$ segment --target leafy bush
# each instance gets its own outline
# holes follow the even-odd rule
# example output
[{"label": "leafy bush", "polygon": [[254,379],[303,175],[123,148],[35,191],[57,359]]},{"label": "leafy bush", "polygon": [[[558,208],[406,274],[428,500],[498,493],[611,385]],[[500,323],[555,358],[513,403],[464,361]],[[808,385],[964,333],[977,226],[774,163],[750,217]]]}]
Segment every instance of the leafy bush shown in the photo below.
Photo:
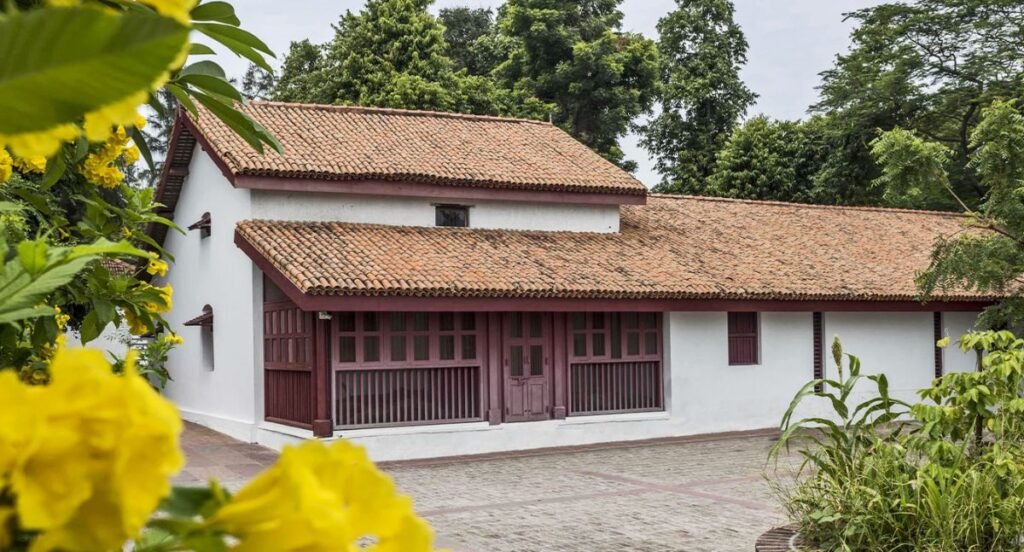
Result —
[{"label": "leafy bush", "polygon": [[201,488],[172,488],[170,479],[185,462],[178,443],[182,423],[174,406],[151,387],[169,377],[162,366],[170,349],[182,340],[170,332],[145,347],[143,371],[136,368],[137,350],[113,366],[99,350],[65,348],[67,330],[76,330],[87,343],[113,323],[139,336],[169,330],[162,316],[172,308],[173,289],[149,282],[166,274],[169,257],[146,232],[150,225],[176,226],[159,215],[152,189],[135,189],[124,182],[125,174],[140,157],[153,164],[140,131],[145,121],[137,111],[147,101],[155,110],[154,93],[169,94],[194,116],[216,117],[260,153],[265,145],[281,152],[281,144],[236,107],[242,98],[213,61],[187,62],[190,57],[214,54],[209,46],[190,42],[190,35],[203,35],[269,71],[267,46],[240,27],[232,5],[220,0],[17,0],[0,3],[0,157],[0,550],[49,552],[133,550],[137,552],[254,550],[295,551],[369,550],[422,552],[431,549],[432,533],[386,475],[377,470],[361,448],[346,442],[309,442],[285,449],[279,460],[234,496],[213,482]]},{"label": "leafy bush", "polygon": [[[1021,391],[1024,380],[1024,341],[1007,331],[968,333],[960,339],[961,350],[982,352],[980,371],[947,374],[919,393],[924,400],[912,405],[890,398],[885,375],[862,376],[858,358],[843,354],[837,338],[834,353],[840,378],[811,381],[798,393],[782,421],[782,437],[771,453],[774,458],[796,444],[804,460],[794,485],[775,484],[791,518],[798,523],[803,537],[824,550],[961,551],[1024,550],[1024,407]],[[811,398],[823,401],[831,407],[831,416],[793,420],[796,409]],[[866,381],[874,384],[874,397],[852,406],[853,387]],[[842,378],[843,359],[848,361],[849,378]]]}]

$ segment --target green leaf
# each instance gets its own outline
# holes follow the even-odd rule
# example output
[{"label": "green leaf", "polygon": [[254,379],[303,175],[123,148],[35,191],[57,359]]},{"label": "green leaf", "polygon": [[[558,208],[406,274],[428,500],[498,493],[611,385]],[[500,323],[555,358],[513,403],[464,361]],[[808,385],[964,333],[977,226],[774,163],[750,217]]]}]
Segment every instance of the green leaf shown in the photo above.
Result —
[{"label": "green leaf", "polygon": [[46,306],[37,306],[11,310],[4,310],[0,306],[0,324],[5,324],[47,316],[53,316],[57,313],[53,308]]},{"label": "green leaf", "polygon": [[205,75],[186,75],[178,79],[179,82],[183,82],[191,85],[208,93],[218,95],[230,100],[239,102],[243,101],[242,95],[228,82],[222,78]]},{"label": "green leaf", "polygon": [[198,62],[188,65],[181,69],[178,74],[178,79],[187,75],[205,75],[223,78],[226,78],[226,74],[221,66],[215,62],[208,60],[203,60]]},{"label": "green leaf", "polygon": [[19,243],[17,247],[18,257],[23,268],[31,275],[35,275],[43,271],[47,264],[47,255],[49,248],[48,244],[44,241],[40,240],[27,240]]},{"label": "green leaf", "polygon": [[63,154],[58,154],[48,159],[44,175],[38,186],[43,190],[47,190],[57,183],[66,170],[66,165]]},{"label": "green leaf", "polygon": [[219,1],[213,1],[196,6],[191,12],[191,17],[193,21],[215,21],[235,26],[240,25],[240,21],[236,15],[233,6],[227,2]]},{"label": "green leaf", "polygon": [[187,44],[188,30],[174,20],[143,12],[117,12],[82,7],[78,8],[44,8],[8,14],[0,20],[0,110],[0,133],[5,134],[39,131],[77,120],[88,112],[125,98],[141,90],[148,90]]},{"label": "green leaf", "polygon": [[181,87],[172,83],[165,84],[165,89],[172,94],[179,103],[194,117],[198,117],[198,109],[186,91]]},{"label": "green leaf", "polygon": [[171,494],[160,505],[160,511],[176,516],[188,518],[198,516],[209,502],[218,500],[215,494],[210,488],[202,487],[173,487]]},{"label": "green leaf", "polygon": [[215,98],[197,91],[192,91],[192,96],[201,103],[215,116],[227,125],[240,137],[261,154],[263,150],[263,143],[270,144],[278,153],[283,153],[283,148],[277,140],[266,131],[266,129],[243,113]]},{"label": "green leaf", "polygon": [[273,69],[267,62],[263,54],[273,56],[273,54],[265,44],[252,34],[232,26],[210,23],[196,23],[194,28],[217,41],[238,55],[251,61],[264,70],[272,73]]},{"label": "green leaf", "polygon": [[103,238],[101,238],[91,244],[83,245],[79,245],[72,248],[67,257],[68,260],[76,259],[85,256],[107,255],[108,254],[127,255],[145,258],[148,257],[148,253],[134,246],[130,243],[126,241],[112,242]]},{"label": "green leaf", "polygon": [[207,45],[199,43],[191,43],[189,55],[191,56],[208,55],[216,55],[215,51]]},{"label": "green leaf", "polygon": [[103,326],[99,323],[97,312],[93,309],[83,319],[80,329],[80,336],[82,344],[86,344],[95,339],[100,335]]},{"label": "green leaf", "polygon": [[133,142],[138,148],[141,156],[146,163],[150,171],[155,171],[155,164],[143,132],[134,127],[129,127],[128,134],[132,138]]}]

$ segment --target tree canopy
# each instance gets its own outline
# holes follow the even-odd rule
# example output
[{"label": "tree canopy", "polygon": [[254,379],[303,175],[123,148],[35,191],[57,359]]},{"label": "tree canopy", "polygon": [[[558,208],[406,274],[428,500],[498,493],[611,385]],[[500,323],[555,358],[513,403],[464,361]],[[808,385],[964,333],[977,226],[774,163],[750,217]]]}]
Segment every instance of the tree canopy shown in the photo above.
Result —
[{"label": "tree canopy", "polygon": [[610,160],[629,170],[637,168],[635,162],[626,160],[618,142],[627,133],[636,117],[649,111],[653,104],[657,77],[657,49],[654,42],[639,35],[621,31],[622,13],[619,9],[620,0],[508,0],[499,11],[499,29],[502,34],[514,40],[514,45],[507,59],[495,69],[494,74],[504,87],[555,105],[552,120],[579,140]]},{"label": "tree canopy", "polygon": [[979,121],[968,138],[970,153],[966,163],[982,190],[983,200],[976,209],[960,196],[955,179],[962,174],[956,150],[936,140],[923,137],[913,130],[895,129],[884,134],[872,143],[872,151],[882,169],[876,183],[888,201],[898,204],[918,204],[943,195],[961,207],[968,216],[965,232],[941,240],[933,251],[930,266],[918,280],[922,296],[926,298],[936,292],[967,288],[994,295],[1007,295],[1011,297],[986,311],[983,321],[988,326],[1001,327],[1024,320],[1024,293],[1020,284],[1024,268],[1024,207],[1020,199],[1024,194],[1024,117],[1017,101],[997,101],[981,110]]},{"label": "tree canopy", "polygon": [[[881,174],[870,154],[870,144],[880,130],[908,129],[950,149],[949,183],[967,205],[979,206],[987,192],[969,161],[974,150],[970,137],[980,121],[981,112],[997,98],[1016,98],[1024,94],[1024,43],[1021,39],[1024,4],[1011,0],[919,0],[884,4],[854,12],[848,16],[856,22],[850,53],[838,57],[835,67],[823,73],[821,99],[814,110],[829,115],[832,152],[818,180],[832,189],[834,203],[884,203],[883,190],[868,184]],[[948,194],[941,197],[921,197],[915,207],[955,209],[956,205]]]},{"label": "tree canopy", "polygon": [[656,189],[663,192],[686,193],[709,193],[708,180],[714,170],[715,158],[739,120],[757,98],[740,79],[739,72],[746,59],[747,43],[742,31],[733,19],[734,7],[730,0],[677,0],[677,8],[658,22],[661,86],[658,98],[661,108],[659,115],[641,128],[643,146],[653,155],[662,180]]},{"label": "tree canopy", "polygon": [[818,199],[818,193],[814,179],[827,152],[822,141],[824,120],[817,118],[806,121],[776,121],[761,115],[746,122],[734,131],[718,154],[713,173],[709,178],[706,189],[710,194],[732,198],[792,201],[812,203]]}]

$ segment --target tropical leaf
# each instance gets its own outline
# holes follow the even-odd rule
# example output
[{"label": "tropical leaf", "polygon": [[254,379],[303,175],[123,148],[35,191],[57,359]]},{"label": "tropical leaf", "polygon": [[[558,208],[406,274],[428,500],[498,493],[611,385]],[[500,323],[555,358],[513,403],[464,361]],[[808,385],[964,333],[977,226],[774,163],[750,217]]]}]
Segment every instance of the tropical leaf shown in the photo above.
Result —
[{"label": "tropical leaf", "polygon": [[118,12],[84,7],[71,8],[44,8],[8,14],[0,20],[0,116],[0,134],[12,134],[45,130],[78,119],[89,112],[127,97],[141,90],[148,90],[188,43],[188,30],[174,20],[141,11]]}]

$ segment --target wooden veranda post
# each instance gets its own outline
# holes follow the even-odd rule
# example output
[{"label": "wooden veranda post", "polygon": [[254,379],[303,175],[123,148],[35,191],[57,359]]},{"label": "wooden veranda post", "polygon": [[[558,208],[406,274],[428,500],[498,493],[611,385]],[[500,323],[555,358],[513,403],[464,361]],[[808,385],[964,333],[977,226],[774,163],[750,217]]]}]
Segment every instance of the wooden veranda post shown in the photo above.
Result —
[{"label": "wooden veranda post", "polygon": [[314,345],[316,363],[313,370],[313,385],[314,407],[312,428],[315,437],[329,437],[333,435],[333,425],[331,411],[331,364],[330,347],[331,313],[319,312],[315,314],[314,330],[315,334]]}]

